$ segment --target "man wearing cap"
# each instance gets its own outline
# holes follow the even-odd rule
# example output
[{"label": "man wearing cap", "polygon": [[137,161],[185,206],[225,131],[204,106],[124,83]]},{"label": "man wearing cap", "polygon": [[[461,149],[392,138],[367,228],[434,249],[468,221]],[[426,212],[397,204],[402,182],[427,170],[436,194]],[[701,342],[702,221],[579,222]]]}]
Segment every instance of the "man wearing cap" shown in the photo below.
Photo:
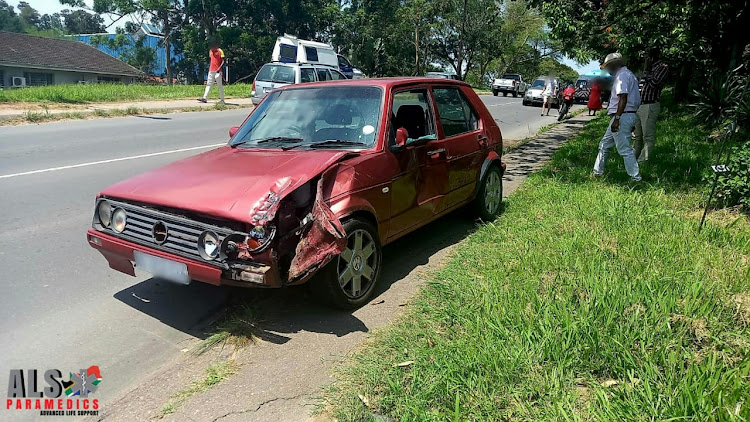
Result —
[{"label": "man wearing cap", "polygon": [[641,102],[637,77],[625,66],[621,53],[612,53],[607,55],[601,67],[609,72],[614,78],[607,112],[611,120],[609,125],[599,145],[599,150],[593,170],[594,176],[603,176],[606,161],[610,148],[615,147],[624,160],[626,171],[633,181],[640,181],[641,177],[638,164],[633,149],[630,144],[631,133],[636,121],[636,114]]}]

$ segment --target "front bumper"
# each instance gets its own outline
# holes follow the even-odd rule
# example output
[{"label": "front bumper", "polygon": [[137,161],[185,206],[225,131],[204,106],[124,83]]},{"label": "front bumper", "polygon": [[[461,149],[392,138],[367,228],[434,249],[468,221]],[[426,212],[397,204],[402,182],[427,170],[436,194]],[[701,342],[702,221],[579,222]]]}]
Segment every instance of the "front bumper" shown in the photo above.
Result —
[{"label": "front bumper", "polygon": [[[282,284],[278,268],[274,265],[268,265],[257,263],[250,263],[246,265],[227,266],[223,268],[183,257],[166,252],[136,244],[90,228],[87,233],[87,238],[89,245],[100,252],[108,262],[111,268],[135,277],[134,254],[135,250],[173,261],[186,264],[190,279],[214,285],[229,285],[247,287],[281,287]],[[270,256],[271,252],[265,252]]]}]

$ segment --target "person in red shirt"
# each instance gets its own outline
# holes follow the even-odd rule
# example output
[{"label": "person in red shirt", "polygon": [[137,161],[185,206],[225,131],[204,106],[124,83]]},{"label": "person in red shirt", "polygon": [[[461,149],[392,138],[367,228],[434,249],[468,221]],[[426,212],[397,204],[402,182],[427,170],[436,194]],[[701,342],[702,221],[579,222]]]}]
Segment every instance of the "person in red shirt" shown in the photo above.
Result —
[{"label": "person in red shirt", "polygon": [[222,71],[225,56],[223,51],[219,48],[218,43],[215,39],[212,39],[210,45],[209,58],[210,56],[210,65],[204,96],[198,99],[199,102],[206,103],[212,85],[217,84],[219,91],[220,99],[219,103],[223,105],[224,101],[223,76]]}]

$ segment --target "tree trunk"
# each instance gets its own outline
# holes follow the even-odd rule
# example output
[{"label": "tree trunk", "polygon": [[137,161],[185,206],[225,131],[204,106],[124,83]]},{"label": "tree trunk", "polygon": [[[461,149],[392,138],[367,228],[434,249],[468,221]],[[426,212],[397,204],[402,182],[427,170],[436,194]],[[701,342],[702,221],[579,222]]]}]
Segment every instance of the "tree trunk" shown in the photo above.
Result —
[{"label": "tree trunk", "polygon": [[164,30],[165,62],[165,72],[167,83],[167,85],[172,85],[172,78],[171,55],[171,49],[170,42],[171,30],[169,26],[168,12],[163,18]]}]

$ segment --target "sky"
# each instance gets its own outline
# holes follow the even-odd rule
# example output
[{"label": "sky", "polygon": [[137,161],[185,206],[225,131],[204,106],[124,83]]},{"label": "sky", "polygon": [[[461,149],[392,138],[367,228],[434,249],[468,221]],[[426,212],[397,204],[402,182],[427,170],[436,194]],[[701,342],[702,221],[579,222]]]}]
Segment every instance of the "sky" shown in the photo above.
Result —
[{"label": "sky", "polygon": [[[42,14],[50,14],[58,12],[64,9],[75,9],[68,6],[60,4],[59,0],[27,0],[28,3]],[[585,65],[581,65],[570,59],[564,58],[563,63],[577,70],[579,74],[585,74],[591,71],[599,68],[599,62],[593,61]],[[124,26],[124,20],[120,20],[114,27],[108,28],[113,32],[115,27]],[[10,5],[17,6],[18,2],[24,0],[6,0]],[[112,21],[106,16],[104,16],[105,24],[109,24]],[[93,0],[84,0],[90,6],[93,4]]]}]

